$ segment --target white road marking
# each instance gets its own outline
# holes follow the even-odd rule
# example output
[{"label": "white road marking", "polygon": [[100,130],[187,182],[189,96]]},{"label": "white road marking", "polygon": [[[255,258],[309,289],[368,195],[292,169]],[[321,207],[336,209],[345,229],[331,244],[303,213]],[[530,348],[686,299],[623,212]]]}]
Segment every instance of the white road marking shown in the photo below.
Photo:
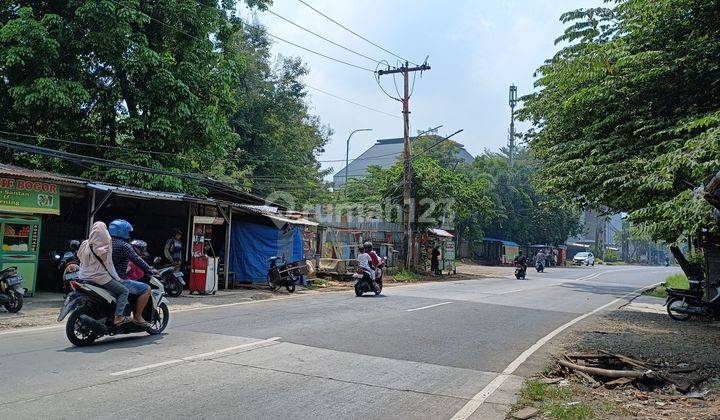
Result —
[{"label": "white road marking", "polygon": [[412,312],[427,309],[440,306],[450,304],[454,302],[443,302],[441,303],[435,304],[422,307],[418,308],[409,309],[405,310],[408,312]]},{"label": "white road marking", "polygon": [[526,290],[525,288],[521,288],[519,289],[515,289],[507,291],[505,291],[497,293],[493,293],[491,294],[497,295],[501,295],[518,292]]},{"label": "white road marking", "polygon": [[273,337],[268,339],[255,341],[250,343],[246,343],[241,345],[225,348],[212,351],[195,355],[188,356],[177,359],[172,359],[162,362],[147,365],[121,371],[111,373],[111,376],[118,376],[125,375],[158,367],[206,358],[231,351],[235,350],[252,348],[260,346],[264,344],[272,343],[280,339],[282,337]]},{"label": "white road marking", "polygon": [[572,320],[562,325],[543,337],[521,354],[514,360],[496,377],[478,393],[469,400],[452,418],[452,420],[464,420],[469,418],[508,378],[523,363],[535,352],[546,343],[566,329],[586,318],[595,314],[625,299],[630,296],[652,287],[656,286],[662,283],[657,283],[636,290],[614,300]]}]

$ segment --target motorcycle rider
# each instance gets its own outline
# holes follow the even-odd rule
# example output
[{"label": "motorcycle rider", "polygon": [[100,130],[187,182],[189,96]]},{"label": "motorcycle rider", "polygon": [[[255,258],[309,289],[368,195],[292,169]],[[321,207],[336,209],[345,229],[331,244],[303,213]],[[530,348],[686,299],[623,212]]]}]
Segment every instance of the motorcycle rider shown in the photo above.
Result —
[{"label": "motorcycle rider", "polygon": [[116,272],[122,273],[122,279],[125,285],[131,293],[138,296],[134,310],[134,317],[132,322],[142,327],[149,327],[150,325],[147,321],[143,319],[142,313],[150,297],[150,287],[146,284],[139,281],[127,279],[128,263],[131,261],[135,264],[145,273],[151,273],[156,274],[157,272],[144,261],[133,249],[129,242],[130,238],[130,233],[133,229],[132,225],[124,219],[116,219],[111,222],[108,229],[112,238],[112,259]]},{"label": "motorcycle rider", "polygon": [[514,259],[514,265],[522,267],[523,272],[526,272],[527,268],[528,258],[524,255],[523,255],[522,251],[519,251],[517,256]]},{"label": "motorcycle rider", "polygon": [[542,249],[537,253],[536,258],[536,264],[541,262],[543,269],[546,265],[546,255]]},{"label": "motorcycle rider", "polygon": [[382,262],[381,258],[373,248],[371,241],[366,241],[363,245],[364,251],[369,249],[368,254],[371,259],[371,265],[374,269],[375,275],[374,280],[377,280],[381,275],[380,266]]},{"label": "motorcycle rider", "polygon": [[362,269],[363,273],[363,278],[374,292],[377,292],[378,288],[375,282],[375,271],[374,267],[370,253],[372,250],[372,246],[370,242],[365,242],[361,250],[362,251],[357,257],[358,267]]},{"label": "motorcycle rider", "polygon": [[[129,261],[127,271],[127,279],[132,280],[139,280],[145,277],[145,271],[139,268],[133,261]],[[135,253],[144,259],[149,255],[147,251],[147,242],[137,239],[133,239],[130,243]]]},{"label": "motorcycle rider", "polygon": [[82,242],[77,253],[80,263],[79,279],[91,282],[105,289],[115,296],[116,302],[114,325],[120,325],[132,321],[129,317],[124,316],[124,311],[128,301],[129,290],[121,281],[112,262],[112,240],[107,227],[104,222],[95,222],[91,229],[88,239]]}]

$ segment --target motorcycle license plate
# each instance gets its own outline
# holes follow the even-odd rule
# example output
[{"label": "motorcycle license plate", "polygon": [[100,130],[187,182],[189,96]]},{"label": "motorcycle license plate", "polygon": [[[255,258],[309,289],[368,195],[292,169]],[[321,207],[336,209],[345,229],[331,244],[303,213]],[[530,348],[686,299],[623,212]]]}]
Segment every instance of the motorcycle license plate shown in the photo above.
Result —
[{"label": "motorcycle license plate", "polygon": [[22,276],[20,275],[16,275],[18,276],[12,276],[7,278],[6,280],[8,284],[8,286],[13,286],[21,283],[22,281]]}]

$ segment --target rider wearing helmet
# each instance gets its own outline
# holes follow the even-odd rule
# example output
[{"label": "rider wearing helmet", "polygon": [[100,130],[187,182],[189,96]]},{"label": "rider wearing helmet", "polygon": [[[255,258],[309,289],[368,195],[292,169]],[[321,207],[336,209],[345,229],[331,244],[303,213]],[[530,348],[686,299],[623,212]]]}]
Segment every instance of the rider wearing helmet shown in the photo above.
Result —
[{"label": "rider wearing helmet", "polygon": [[130,238],[130,233],[133,229],[132,225],[125,220],[117,219],[111,222],[108,227],[109,232],[112,239],[112,259],[114,267],[117,272],[122,278],[125,285],[132,294],[138,295],[137,301],[134,310],[134,317],[133,322],[141,326],[146,327],[151,326],[142,318],[142,313],[150,297],[150,287],[145,283],[134,280],[127,279],[128,263],[131,261],[141,269],[145,273],[155,273],[156,271],[145,262],[133,249],[129,242]]},{"label": "rider wearing helmet", "polygon": [[[138,280],[143,279],[146,273],[132,261],[129,261],[127,271],[126,278],[130,280]],[[130,243],[135,253],[144,259],[149,255],[147,251],[147,242],[137,239],[133,239]]]},{"label": "rider wearing helmet", "polygon": [[76,240],[70,240],[68,244],[68,246],[71,251],[76,253],[78,250],[80,246],[80,241]]},{"label": "rider wearing helmet", "polygon": [[367,241],[363,246],[361,250],[357,257],[358,267],[363,270],[363,278],[368,284],[373,291],[377,291],[378,289],[376,284],[374,280],[375,278],[375,267],[372,263],[372,258],[370,254],[372,250],[372,245]]}]

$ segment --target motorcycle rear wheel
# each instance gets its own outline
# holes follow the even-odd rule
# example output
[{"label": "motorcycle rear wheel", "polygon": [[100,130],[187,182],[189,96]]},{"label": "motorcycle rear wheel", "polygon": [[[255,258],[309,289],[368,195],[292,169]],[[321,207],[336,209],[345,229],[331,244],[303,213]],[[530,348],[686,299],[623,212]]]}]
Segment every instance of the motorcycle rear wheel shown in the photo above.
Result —
[{"label": "motorcycle rear wheel", "polygon": [[685,321],[689,319],[692,315],[685,313],[681,313],[673,311],[673,308],[680,306],[684,306],[684,300],[679,298],[674,298],[667,302],[666,306],[668,315],[673,319],[677,321]]},{"label": "motorcycle rear wheel", "polygon": [[294,293],[296,288],[294,283],[286,286],[286,290],[290,293]]},{"label": "motorcycle rear wheel", "polygon": [[353,288],[355,289],[355,293],[357,297],[361,297],[363,294],[363,292],[360,286],[358,285],[357,285]]},{"label": "motorcycle rear wheel", "polygon": [[23,306],[23,295],[15,290],[9,290],[10,297],[10,301],[4,304],[3,305],[8,312],[12,313],[16,313],[20,311]]},{"label": "motorcycle rear wheel", "polygon": [[94,343],[98,337],[91,331],[85,329],[80,322],[80,316],[85,315],[90,316],[90,312],[81,307],[72,312],[68,318],[66,325],[66,336],[72,344],[79,347],[88,346]]},{"label": "motorcycle rear wheel", "polygon": [[174,280],[170,282],[169,282],[167,287],[165,289],[166,294],[170,297],[179,297],[182,293],[182,285],[179,281],[175,280]]}]

